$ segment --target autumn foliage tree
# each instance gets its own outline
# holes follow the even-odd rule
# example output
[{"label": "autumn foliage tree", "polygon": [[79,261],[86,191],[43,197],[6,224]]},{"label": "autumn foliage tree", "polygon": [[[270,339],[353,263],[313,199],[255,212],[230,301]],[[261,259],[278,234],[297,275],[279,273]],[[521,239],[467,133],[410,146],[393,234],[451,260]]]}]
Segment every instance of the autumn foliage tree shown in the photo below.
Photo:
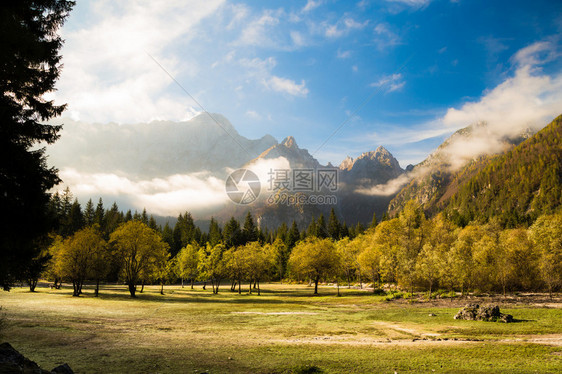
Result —
[{"label": "autumn foliage tree", "polygon": [[339,262],[340,260],[334,243],[330,238],[320,239],[313,237],[300,242],[294,248],[289,259],[289,266],[292,272],[299,274],[310,279],[314,282],[314,295],[318,294],[318,283],[323,279],[328,279],[333,276],[335,272],[339,269]]},{"label": "autumn foliage tree", "polygon": [[128,287],[131,297],[135,297],[137,284],[143,274],[150,272],[153,266],[157,266],[169,258],[169,245],[163,241],[159,233],[149,227],[145,224],[139,221],[130,221],[120,225],[110,236],[110,243],[114,251],[114,255],[121,261],[121,273]]}]

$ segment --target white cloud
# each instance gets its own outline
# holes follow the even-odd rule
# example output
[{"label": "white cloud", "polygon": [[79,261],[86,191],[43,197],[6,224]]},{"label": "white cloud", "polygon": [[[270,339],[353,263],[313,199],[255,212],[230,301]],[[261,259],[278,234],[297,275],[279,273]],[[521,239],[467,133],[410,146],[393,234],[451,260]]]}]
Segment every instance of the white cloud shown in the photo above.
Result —
[{"label": "white cloud", "polygon": [[318,0],[319,1],[309,0],[307,2],[307,3],[302,10],[302,12],[308,12],[318,7],[322,4],[322,1]]},{"label": "white cloud", "polygon": [[398,177],[394,179],[390,180],[386,184],[381,184],[368,188],[361,188],[356,190],[356,192],[362,194],[372,196],[389,196],[394,194],[400,190],[409,180],[410,176],[406,174],[403,174]]},{"label": "white cloud", "polygon": [[271,76],[268,80],[263,81],[264,86],[274,91],[288,94],[292,96],[298,96],[305,97],[308,95],[309,91],[304,80],[301,80],[301,83],[299,84],[294,81],[290,79],[275,76]]},{"label": "white cloud", "polygon": [[[393,145],[397,147],[409,144],[441,138],[459,129],[471,125],[485,122],[487,126],[474,126],[470,139],[463,137],[453,137],[447,146],[442,149],[442,154],[452,169],[457,169],[470,160],[481,155],[498,153],[506,149],[505,139],[519,135],[528,129],[537,130],[543,127],[562,112],[562,72],[550,75],[543,73],[538,64],[550,61],[552,56],[557,54],[557,48],[552,44],[538,42],[520,50],[511,59],[517,67],[514,75],[495,87],[484,92],[479,100],[465,103],[458,108],[449,108],[444,115],[417,126],[398,129],[394,126],[377,125],[378,131],[353,140],[358,143],[367,141],[371,144]],[[399,81],[399,77],[387,76],[372,84],[383,87],[393,81]],[[400,159],[404,158],[399,154],[395,154]]]},{"label": "white cloud", "polygon": [[140,209],[145,208],[153,214],[165,216],[174,216],[183,211],[203,214],[211,210],[219,208],[229,201],[225,191],[225,181],[206,173],[180,174],[172,175],[167,177],[136,181],[125,177],[109,173],[95,173],[91,174],[78,171],[74,169],[66,168],[59,172],[66,185],[71,186],[72,193],[83,202],[93,196],[100,196],[106,201],[118,201],[122,209]]},{"label": "white cloud", "polygon": [[248,22],[246,26],[242,31],[239,39],[233,44],[240,46],[240,45],[247,46],[266,46],[275,47],[279,45],[279,40],[276,40],[272,34],[272,29],[280,23],[280,18],[284,12],[281,9],[276,11],[267,9],[263,11],[261,15],[253,20]]},{"label": "white cloud", "polygon": [[291,31],[290,34],[293,44],[297,47],[301,47],[306,45],[307,44],[304,36],[300,32],[296,31]]},{"label": "white cloud", "polygon": [[552,42],[548,41],[541,41],[532,44],[520,50],[514,55],[512,59],[517,65],[522,66],[527,66],[538,65],[546,63],[551,61],[559,57],[559,53],[557,53],[555,46]]},{"label": "white cloud", "polygon": [[64,67],[61,77],[57,85],[58,91],[51,96],[60,102],[67,102],[69,110],[75,118],[101,122],[112,121],[122,122],[145,121],[159,118],[184,119],[190,117],[187,99],[179,101],[164,91],[173,83],[145,52],[152,55],[174,75],[182,74],[195,75],[199,68],[194,60],[181,61],[163,50],[180,40],[184,43],[195,37],[192,31],[203,19],[215,13],[225,0],[203,0],[186,3],[178,0],[143,3],[133,0],[119,2],[101,1],[89,5],[88,22],[74,23],[72,28],[63,28],[62,35],[66,41],[62,51]]},{"label": "white cloud", "polygon": [[398,34],[391,30],[391,26],[386,23],[379,23],[374,28],[375,38],[374,40],[378,48],[382,50],[383,49],[401,44],[402,43],[401,39]]},{"label": "white cloud", "polygon": [[333,38],[337,38],[347,34],[354,30],[362,29],[368,25],[369,21],[362,22],[356,22],[353,18],[346,16],[334,24],[324,24],[324,33],[326,37]]},{"label": "white cloud", "polygon": [[460,109],[450,108],[443,118],[443,123],[451,128],[458,128],[484,120],[499,136],[513,135],[528,127],[535,128],[543,126],[562,111],[562,74],[551,76],[540,74],[533,74],[531,66],[524,66],[517,70],[514,77],[508,79],[487,93],[477,102],[466,103]]},{"label": "white cloud", "polygon": [[261,120],[262,118],[262,116],[260,114],[253,110],[249,110],[247,111],[246,112],[246,116],[254,120]]},{"label": "white cloud", "polygon": [[344,59],[346,59],[350,57],[351,55],[351,51],[347,50],[343,51],[342,50],[338,50],[337,53],[337,58]]},{"label": "white cloud", "polygon": [[432,1],[430,0],[385,0],[388,2],[394,3],[398,3],[412,7],[418,8],[426,6]]},{"label": "white cloud", "polygon": [[381,77],[378,81],[371,84],[372,87],[378,87],[385,88],[387,92],[392,92],[397,91],[404,87],[405,83],[406,83],[403,79],[402,74],[397,73],[390,75]]}]

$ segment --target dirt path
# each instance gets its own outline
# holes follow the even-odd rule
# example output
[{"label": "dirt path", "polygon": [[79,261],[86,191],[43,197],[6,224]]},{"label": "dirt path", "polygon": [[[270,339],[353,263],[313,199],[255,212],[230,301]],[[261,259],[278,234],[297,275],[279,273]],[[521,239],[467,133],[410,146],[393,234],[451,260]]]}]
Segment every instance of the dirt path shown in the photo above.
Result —
[{"label": "dirt path", "polygon": [[474,344],[490,342],[507,344],[512,343],[528,343],[539,344],[562,347],[562,335],[557,334],[538,337],[520,338],[513,338],[497,340],[488,340],[452,339],[431,337],[407,339],[355,338],[340,336],[320,336],[309,338],[298,338],[271,340],[270,342],[285,344],[290,344],[305,345],[309,344],[324,345],[340,345],[363,346],[373,345],[384,346],[446,346],[451,345]]}]

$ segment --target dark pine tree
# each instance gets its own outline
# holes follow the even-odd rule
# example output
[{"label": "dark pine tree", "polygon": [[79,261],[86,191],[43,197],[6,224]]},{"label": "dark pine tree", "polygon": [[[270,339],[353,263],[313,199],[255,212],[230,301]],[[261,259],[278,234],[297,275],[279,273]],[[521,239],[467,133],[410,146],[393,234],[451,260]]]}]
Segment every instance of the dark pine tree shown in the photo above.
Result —
[{"label": "dark pine tree", "polygon": [[243,242],[246,243],[256,241],[259,239],[259,235],[257,227],[255,226],[253,218],[249,210],[245,218],[244,225],[242,231]]},{"label": "dark pine tree", "polygon": [[320,215],[317,222],[317,237],[322,239],[325,238],[329,237],[326,222],[323,214],[320,214]]},{"label": "dark pine tree", "polygon": [[240,223],[233,217],[226,223],[223,232],[223,237],[224,243],[227,248],[234,247],[243,244],[243,238],[242,231],[240,227]]},{"label": "dark pine tree", "polygon": [[378,222],[376,217],[376,213],[373,213],[373,217],[371,222],[369,228],[373,229],[377,226]]},{"label": "dark pine tree", "polygon": [[54,90],[56,81],[59,77],[61,56],[59,52],[64,40],[57,33],[74,5],[73,1],[55,0],[7,0],[1,2],[0,19],[0,86],[0,209],[4,218],[0,226],[0,286],[8,290],[15,281],[23,278],[40,254],[42,238],[52,229],[53,223],[48,214],[49,190],[59,182],[56,169],[47,166],[44,148],[38,148],[39,144],[52,144],[58,139],[61,126],[48,125],[46,121],[59,115],[64,111],[65,106],[46,100],[43,95]]},{"label": "dark pine tree", "polygon": [[102,198],[100,197],[98,201],[98,203],[95,210],[94,219],[94,223],[98,224],[99,226],[103,228],[104,226],[105,213]]},{"label": "dark pine tree", "polygon": [[95,215],[95,211],[92,200],[90,199],[89,199],[84,210],[84,222],[86,226],[91,226],[94,222]]},{"label": "dark pine tree", "polygon": [[330,214],[328,224],[328,236],[332,238],[333,240],[337,240],[340,239],[341,235],[341,226],[339,221],[335,213],[334,207],[333,209],[332,207]]},{"label": "dark pine tree", "polygon": [[288,232],[285,240],[285,244],[288,249],[292,249],[299,240],[300,239],[300,235],[298,227],[295,221],[293,220],[291,227]]},{"label": "dark pine tree", "polygon": [[211,218],[210,224],[209,228],[208,241],[211,246],[214,246],[218,244],[222,241],[222,233],[217,221],[212,217]]}]

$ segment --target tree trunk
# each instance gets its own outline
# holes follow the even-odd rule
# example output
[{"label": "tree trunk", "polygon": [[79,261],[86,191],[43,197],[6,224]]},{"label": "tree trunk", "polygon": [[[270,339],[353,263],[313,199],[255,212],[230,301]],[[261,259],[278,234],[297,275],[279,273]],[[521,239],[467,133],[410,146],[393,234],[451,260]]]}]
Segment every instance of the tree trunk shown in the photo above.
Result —
[{"label": "tree trunk", "polygon": [[338,297],[341,296],[340,293],[339,282],[336,281],[337,289],[337,295]]},{"label": "tree trunk", "polygon": [[184,288],[184,279],[185,278],[181,277],[181,288]]},{"label": "tree trunk", "polygon": [[[141,283],[141,290],[138,292],[143,293],[145,284],[145,280],[143,279]],[[136,286],[135,289],[136,291]]]},{"label": "tree trunk", "polygon": [[238,293],[241,294],[241,279],[239,279],[238,282]]},{"label": "tree trunk", "polygon": [[216,281],[216,287],[215,294],[218,294],[219,290],[219,288],[221,280],[219,277]]},{"label": "tree trunk", "polygon": [[79,288],[78,281],[74,280],[73,281],[73,297],[78,297],[79,295]]},{"label": "tree trunk", "polygon": [[[131,297],[134,298],[136,297],[136,286],[135,282],[130,282],[128,285],[128,287]],[[143,285],[144,287],[144,283],[143,281]]]},{"label": "tree trunk", "polygon": [[35,292],[35,290],[38,280],[36,279],[29,279],[28,282],[30,290],[30,292]]},{"label": "tree trunk", "polygon": [[160,279],[161,287],[160,294],[163,295],[164,295],[164,282],[163,278]]},{"label": "tree trunk", "polygon": [[262,295],[260,293],[260,286],[259,281],[258,279],[257,284],[258,296]]},{"label": "tree trunk", "polygon": [[362,285],[361,272],[359,272],[358,278],[359,276],[360,289],[362,289]]},{"label": "tree trunk", "polygon": [[250,279],[249,284],[249,293],[251,296],[252,292],[252,282]]},{"label": "tree trunk", "polygon": [[316,277],[314,282],[315,284],[314,295],[317,295],[318,293],[318,287],[319,277]]},{"label": "tree trunk", "polygon": [[96,297],[98,297],[99,293],[99,285],[100,281],[98,278],[96,281],[95,296]]},{"label": "tree trunk", "polygon": [[205,290],[206,290],[206,287],[207,281],[204,281],[202,289]]},{"label": "tree trunk", "polygon": [[194,280],[192,276],[191,281],[191,289],[195,288],[194,287]]}]

